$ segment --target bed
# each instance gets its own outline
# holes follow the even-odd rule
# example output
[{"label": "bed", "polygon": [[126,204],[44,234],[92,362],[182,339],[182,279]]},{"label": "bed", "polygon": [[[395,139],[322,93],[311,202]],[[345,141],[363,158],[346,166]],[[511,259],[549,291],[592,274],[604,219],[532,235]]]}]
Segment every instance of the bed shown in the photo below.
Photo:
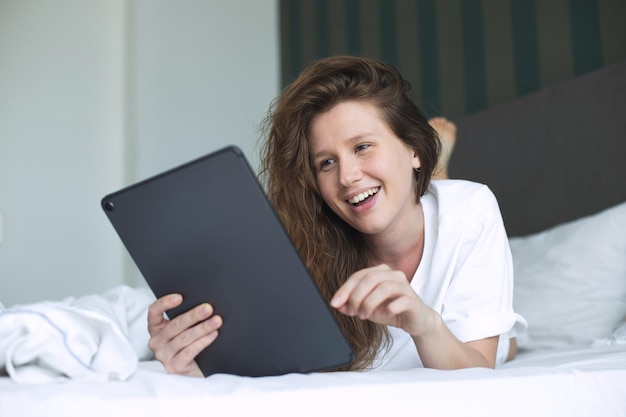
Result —
[{"label": "bed", "polygon": [[[620,63],[457,121],[460,136],[451,164],[451,175],[487,183],[498,197],[510,238],[516,276],[514,308],[528,319],[529,331],[520,337],[518,358],[495,369],[478,368],[452,371],[422,369],[388,372],[353,372],[296,374],[259,378],[217,375],[201,380],[167,374],[159,363],[151,359],[146,347],[145,310],[152,297],[145,289],[120,287],[103,294],[0,309],[0,363],[6,370],[0,378],[0,416],[153,416],[174,414],[308,416],[334,415],[513,416],[626,416],[626,172],[626,122],[620,113],[626,108],[626,63]],[[32,367],[10,368],[5,357],[19,354],[13,341],[21,338],[32,342],[21,352],[23,361],[30,354]],[[19,313],[27,314],[31,324],[19,323]],[[73,343],[82,348],[67,354]]]}]

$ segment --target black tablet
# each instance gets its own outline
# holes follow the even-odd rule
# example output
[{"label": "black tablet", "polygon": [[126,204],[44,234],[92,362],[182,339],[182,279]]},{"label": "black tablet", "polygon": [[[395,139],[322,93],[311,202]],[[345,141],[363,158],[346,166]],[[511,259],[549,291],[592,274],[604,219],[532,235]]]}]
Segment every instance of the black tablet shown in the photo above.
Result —
[{"label": "black tablet", "polygon": [[344,366],[353,362],[353,353],[313,280],[272,208],[243,153],[238,147],[230,146],[104,197],[100,204],[141,273],[157,297],[172,293],[181,293],[185,299],[181,306],[167,313],[172,318],[202,303],[209,302],[224,320],[217,340],[195,358],[205,377],[218,372],[246,376],[266,376],[297,372],[304,373]]}]

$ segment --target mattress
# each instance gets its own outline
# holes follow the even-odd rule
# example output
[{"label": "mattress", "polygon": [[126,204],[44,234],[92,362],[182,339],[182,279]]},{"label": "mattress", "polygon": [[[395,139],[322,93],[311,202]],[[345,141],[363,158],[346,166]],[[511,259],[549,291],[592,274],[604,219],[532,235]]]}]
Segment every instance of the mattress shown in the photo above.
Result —
[{"label": "mattress", "polygon": [[480,368],[446,371],[421,368],[403,371],[383,372],[353,372],[294,374],[272,377],[251,378],[220,374],[203,379],[167,374],[158,361],[141,361],[137,372],[128,380],[91,383],[70,382],[50,384],[19,384],[6,377],[0,378],[0,416],[96,416],[129,415],[135,416],[184,415],[254,415],[293,416],[350,415],[413,415],[436,416],[478,415],[489,416],[503,415],[514,416],[622,416],[626,414],[626,345],[617,345],[543,352],[522,352],[517,359],[495,370]]}]

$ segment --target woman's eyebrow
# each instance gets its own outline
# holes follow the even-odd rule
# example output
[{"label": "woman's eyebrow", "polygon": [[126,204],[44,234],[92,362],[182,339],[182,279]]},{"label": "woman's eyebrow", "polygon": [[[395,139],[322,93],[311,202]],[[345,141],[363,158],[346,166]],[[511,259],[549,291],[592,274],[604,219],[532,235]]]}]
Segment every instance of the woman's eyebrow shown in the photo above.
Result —
[{"label": "woman's eyebrow", "polygon": [[[362,140],[367,137],[373,136],[373,133],[367,131],[365,132],[359,133],[351,137],[346,139],[345,141],[351,144],[352,144],[361,140]],[[314,160],[322,156],[328,152],[325,150],[321,150],[312,155],[312,159]]]},{"label": "woman's eyebrow", "polygon": [[349,142],[352,143],[357,142],[364,139],[365,138],[371,136],[373,136],[373,133],[369,132],[365,132],[358,134],[348,139]]}]

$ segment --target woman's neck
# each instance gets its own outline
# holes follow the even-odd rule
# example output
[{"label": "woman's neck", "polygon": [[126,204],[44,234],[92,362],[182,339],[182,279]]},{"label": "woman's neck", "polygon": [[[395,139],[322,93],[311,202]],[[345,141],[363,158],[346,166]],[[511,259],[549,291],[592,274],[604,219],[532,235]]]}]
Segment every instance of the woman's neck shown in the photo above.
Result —
[{"label": "woman's neck", "polygon": [[414,221],[410,223],[409,227],[404,227],[391,235],[385,236],[370,237],[366,242],[372,261],[372,266],[384,264],[395,270],[399,270],[404,272],[408,280],[411,281],[420,263],[424,247],[424,217],[421,204],[417,206],[418,212]]}]

